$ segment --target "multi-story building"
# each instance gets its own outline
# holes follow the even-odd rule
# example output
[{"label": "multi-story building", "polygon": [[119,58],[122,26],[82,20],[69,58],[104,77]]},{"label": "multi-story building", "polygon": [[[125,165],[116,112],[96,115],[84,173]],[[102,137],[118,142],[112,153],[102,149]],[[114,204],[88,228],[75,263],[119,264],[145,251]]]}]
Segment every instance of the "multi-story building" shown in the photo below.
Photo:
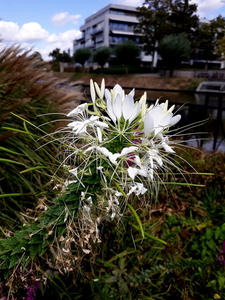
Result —
[{"label": "multi-story building", "polygon": [[[134,40],[141,48],[141,36],[135,33],[134,30],[135,25],[138,23],[137,15],[137,11],[135,7],[121,5],[111,4],[87,18],[84,25],[80,27],[81,32],[82,32],[81,36],[73,41],[73,49],[74,53],[77,49],[85,48],[89,48],[94,52],[97,48],[104,47],[109,47],[113,48],[116,44],[121,43],[128,40]],[[152,58],[151,55],[146,56],[142,50],[140,58],[142,62],[151,62]]]}]

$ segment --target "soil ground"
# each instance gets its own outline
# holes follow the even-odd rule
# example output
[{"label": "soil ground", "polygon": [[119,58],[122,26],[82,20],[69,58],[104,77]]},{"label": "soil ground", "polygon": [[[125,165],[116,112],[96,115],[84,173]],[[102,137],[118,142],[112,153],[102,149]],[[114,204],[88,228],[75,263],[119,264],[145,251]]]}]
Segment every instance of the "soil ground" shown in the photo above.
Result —
[{"label": "soil ground", "polygon": [[90,85],[90,79],[92,79],[100,85],[102,78],[105,78],[106,86],[114,86],[115,84],[119,84],[123,87],[127,87],[134,88],[136,87],[149,89],[153,88],[158,89],[163,89],[186,90],[195,90],[200,82],[205,80],[201,78],[193,78],[183,77],[175,78],[155,77],[149,76],[138,74],[140,75],[129,75],[128,77],[122,76],[87,74],[81,75],[83,74],[65,73],[54,73],[54,75],[60,78],[64,78],[70,81],[77,81],[81,82],[86,85]]}]

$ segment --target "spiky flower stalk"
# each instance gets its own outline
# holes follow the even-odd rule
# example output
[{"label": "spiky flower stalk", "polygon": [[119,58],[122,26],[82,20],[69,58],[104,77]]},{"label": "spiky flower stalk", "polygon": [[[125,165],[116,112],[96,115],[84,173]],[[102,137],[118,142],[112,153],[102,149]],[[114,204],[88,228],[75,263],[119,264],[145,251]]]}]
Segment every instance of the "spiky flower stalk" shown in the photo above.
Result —
[{"label": "spiky flower stalk", "polygon": [[33,270],[40,260],[45,261],[46,265],[63,273],[75,272],[84,255],[94,255],[94,245],[101,243],[101,235],[99,226],[104,220],[117,222],[125,215],[128,206],[132,210],[132,201],[137,198],[144,204],[150,199],[157,198],[159,187],[167,178],[167,174],[171,172],[171,168],[177,167],[174,159],[169,158],[175,153],[174,148],[175,142],[171,141],[169,136],[170,128],[180,120],[181,116],[173,114],[174,106],[168,109],[168,101],[160,104],[158,99],[154,105],[148,107],[146,103],[146,92],[139,101],[134,102],[134,89],[127,96],[118,84],[110,91],[105,88],[104,79],[100,87],[91,80],[90,86],[92,102],[79,105],[67,115],[70,121],[67,126],[54,133],[53,139],[60,142],[59,152],[62,158],[62,165],[70,175],[66,181],[60,196],[32,223],[23,227],[10,238],[0,240],[0,263],[1,277],[17,278],[27,269]]}]

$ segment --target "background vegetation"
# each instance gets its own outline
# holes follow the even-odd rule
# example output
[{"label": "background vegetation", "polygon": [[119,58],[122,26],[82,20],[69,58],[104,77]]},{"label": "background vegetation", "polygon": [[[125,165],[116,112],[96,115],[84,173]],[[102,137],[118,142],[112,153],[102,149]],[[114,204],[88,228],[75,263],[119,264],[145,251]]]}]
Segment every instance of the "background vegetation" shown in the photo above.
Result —
[{"label": "background vegetation", "polygon": [[[114,227],[117,224],[105,223],[103,230],[103,242],[99,247],[99,251],[95,260],[91,262],[85,259],[82,269],[80,269],[81,275],[75,279],[75,286],[71,278],[60,278],[56,272],[52,272],[50,276],[56,276],[46,290],[44,297],[39,291],[38,300],[48,299],[53,296],[57,299],[127,299],[131,300],[146,299],[169,299],[200,300],[225,299],[225,259],[224,255],[225,225],[225,193],[224,189],[225,171],[225,155],[220,153],[205,153],[195,150],[189,150],[180,154],[191,163],[199,172],[210,172],[214,169],[214,176],[195,175],[190,178],[190,182],[205,184],[205,188],[177,186],[169,188],[162,192],[157,203],[151,202],[147,208],[142,210],[136,202],[136,209],[146,232],[162,239],[168,243],[164,245],[153,241],[147,237],[143,240],[136,227],[132,228],[131,224],[138,226],[135,219],[128,214],[119,227]],[[182,177],[178,177],[177,182],[182,182]],[[191,171],[187,165],[186,171]]]},{"label": "background vegetation", "polygon": [[[87,255],[78,270],[79,276],[65,278],[52,267],[43,275],[49,278],[48,284],[36,289],[37,295],[30,299],[43,300],[53,298],[62,300],[71,299],[80,299],[107,300],[112,298],[120,300],[157,299],[208,300],[225,298],[225,159],[225,155],[220,153],[206,153],[196,150],[178,151],[178,154],[188,161],[199,172],[214,172],[214,176],[191,175],[188,182],[204,184],[203,188],[182,186],[183,176],[177,177],[175,186],[168,186],[167,190],[162,191],[157,202],[149,201],[144,209],[140,209],[138,201],[135,207],[146,232],[165,241],[166,245],[150,240],[147,235],[143,240],[138,230],[135,218],[128,213],[120,225],[105,222],[102,231],[102,241],[94,261],[89,261]],[[44,135],[37,126],[56,118],[50,114],[37,119],[37,115],[55,112],[62,113],[74,107],[83,96],[76,90],[71,89],[44,70],[39,60],[18,48],[13,47],[0,52],[0,84],[1,122],[0,137],[1,165],[0,172],[1,194],[0,199],[1,237],[9,235],[23,220],[21,213],[26,213],[32,208],[34,216],[43,196],[49,201],[56,195],[52,188],[56,185],[51,180],[58,165],[56,154],[58,149],[54,144],[38,149],[39,145],[45,143],[45,139],[35,142]],[[20,293],[15,299],[29,299],[18,278],[17,286]],[[44,129],[49,133],[56,128],[55,123],[49,123]],[[6,299],[5,295],[0,288],[0,297]],[[34,125],[27,126],[23,119],[27,120]],[[192,171],[188,163],[185,172]],[[60,184],[66,179],[62,176]]]}]

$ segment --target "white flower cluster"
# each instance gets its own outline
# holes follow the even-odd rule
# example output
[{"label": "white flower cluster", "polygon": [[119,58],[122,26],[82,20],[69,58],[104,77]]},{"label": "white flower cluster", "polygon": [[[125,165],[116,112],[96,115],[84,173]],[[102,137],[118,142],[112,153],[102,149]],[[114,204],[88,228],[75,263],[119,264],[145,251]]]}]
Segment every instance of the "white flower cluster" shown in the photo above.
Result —
[{"label": "white flower cluster", "polygon": [[133,193],[138,196],[145,194],[149,189],[145,187],[155,185],[161,181],[159,174],[166,170],[168,172],[173,165],[173,161],[168,158],[168,154],[174,153],[173,144],[170,140],[169,134],[169,128],[174,125],[180,120],[181,116],[173,114],[174,106],[168,109],[168,100],[160,104],[158,99],[155,104],[148,107],[146,103],[146,94],[145,92],[139,101],[134,101],[134,88],[127,96],[121,86],[117,84],[111,91],[105,88],[105,84],[103,79],[100,89],[91,79],[90,87],[92,103],[81,104],[69,113],[68,117],[76,118],[67,125],[76,136],[76,141],[83,141],[83,147],[76,148],[77,153],[82,153],[81,166],[88,166],[94,162],[104,178],[104,182],[110,182],[111,184],[115,181],[128,196]]}]

